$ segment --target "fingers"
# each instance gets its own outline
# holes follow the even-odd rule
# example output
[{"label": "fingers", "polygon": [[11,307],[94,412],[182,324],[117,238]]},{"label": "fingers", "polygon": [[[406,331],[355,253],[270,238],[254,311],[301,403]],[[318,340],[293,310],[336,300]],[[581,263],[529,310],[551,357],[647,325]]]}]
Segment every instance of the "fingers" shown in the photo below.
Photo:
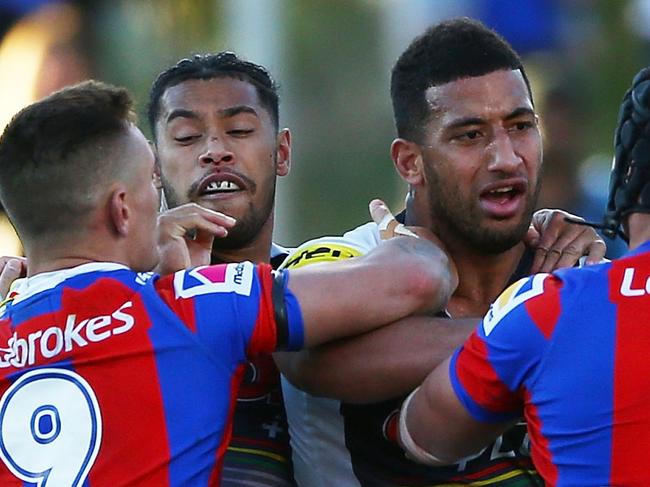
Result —
[{"label": "fingers", "polygon": [[533,224],[541,225],[536,228],[540,233],[531,270],[532,273],[541,272],[550,272],[556,269],[574,266],[583,255],[588,255],[588,263],[594,263],[601,260],[606,250],[604,242],[592,228],[572,223],[565,219],[569,214],[560,210],[545,210],[551,212]]},{"label": "fingers", "polygon": [[26,272],[25,258],[13,257],[2,257],[0,260],[0,265],[2,269],[0,272],[0,299],[4,299],[8,294],[12,283],[17,279],[25,276]]},{"label": "fingers", "polygon": [[597,238],[588,245],[587,250],[587,256],[585,261],[585,265],[590,265],[597,264],[603,261],[607,250],[607,246],[603,239]]},{"label": "fingers", "polygon": [[206,265],[210,263],[211,250],[213,241],[216,236],[222,238],[228,235],[228,230],[236,224],[236,220],[229,216],[191,203],[165,211],[158,216],[158,243],[159,263],[156,269],[159,273],[164,274],[199,265]]},{"label": "fingers", "polygon": [[235,219],[229,216],[203,207],[193,203],[189,203],[164,212],[160,214],[158,219],[159,233],[162,237],[172,238],[189,236],[192,240],[196,239],[198,234],[206,232],[212,236],[219,237],[225,237],[228,233],[228,229],[232,228],[236,223]]},{"label": "fingers", "polygon": [[418,235],[397,221],[385,203],[382,200],[377,199],[370,201],[369,210],[374,222],[378,225],[381,240],[386,240],[399,235],[409,236],[418,238]]}]

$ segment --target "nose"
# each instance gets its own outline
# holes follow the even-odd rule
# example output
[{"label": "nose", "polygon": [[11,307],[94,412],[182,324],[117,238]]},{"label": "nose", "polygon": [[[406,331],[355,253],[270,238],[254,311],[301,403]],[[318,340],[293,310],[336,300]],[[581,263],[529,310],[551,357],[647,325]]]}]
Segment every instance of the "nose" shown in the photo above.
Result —
[{"label": "nose", "polygon": [[213,136],[206,139],[205,146],[199,156],[199,163],[203,165],[218,165],[230,163],[234,161],[234,155],[223,143],[219,138]]},{"label": "nose", "polygon": [[497,171],[507,173],[512,173],[517,171],[523,162],[522,158],[518,153],[511,137],[508,131],[504,129],[500,129],[495,134],[493,139],[486,149],[489,158],[488,169],[491,171]]}]

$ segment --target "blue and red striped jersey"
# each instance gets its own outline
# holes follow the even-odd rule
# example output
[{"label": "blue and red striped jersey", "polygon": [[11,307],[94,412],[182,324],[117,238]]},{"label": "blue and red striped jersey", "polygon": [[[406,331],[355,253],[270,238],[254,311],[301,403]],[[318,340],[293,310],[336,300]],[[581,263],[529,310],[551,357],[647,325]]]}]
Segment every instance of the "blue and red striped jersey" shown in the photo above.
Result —
[{"label": "blue and red striped jersey", "polygon": [[534,464],[548,485],[615,486],[647,486],[646,447],[650,442],[650,363],[647,350],[650,345],[650,241],[622,258],[609,263],[537,275],[515,283],[499,297],[475,332],[453,356],[450,368],[452,386],[462,404],[475,419],[486,422],[504,421],[524,415],[528,423]]},{"label": "blue and red striped jersey", "polygon": [[303,326],[299,303],[285,286],[288,330],[278,335],[272,301],[272,276],[270,266],[241,263],[197,268],[162,277],[149,273],[136,273],[119,264],[93,263],[66,270],[37,275],[22,282],[0,316],[0,469],[0,486],[44,485],[60,487],[219,485],[222,459],[230,438],[231,420],[238,388],[248,357],[277,350],[277,336],[287,336],[287,349],[299,349],[303,342]]}]

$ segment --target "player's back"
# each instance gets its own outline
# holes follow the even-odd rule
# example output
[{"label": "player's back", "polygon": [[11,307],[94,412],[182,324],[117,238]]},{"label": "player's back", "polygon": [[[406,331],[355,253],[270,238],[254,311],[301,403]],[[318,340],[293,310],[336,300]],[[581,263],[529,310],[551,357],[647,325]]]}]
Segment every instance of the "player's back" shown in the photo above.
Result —
[{"label": "player's back", "polygon": [[[531,439],[533,460],[548,485],[621,486],[647,486],[646,446],[650,444],[650,364],[647,358],[647,350],[650,343],[650,242],[635,251],[611,263],[559,271],[554,276],[538,275],[513,285],[493,306],[481,326],[456,357],[454,384],[464,390],[473,390],[471,400],[463,392],[463,401],[478,417],[512,410],[518,402],[523,402]],[[473,385],[486,383],[468,376],[490,379],[500,394]],[[469,367],[471,357],[478,359]]]},{"label": "player's back", "polygon": [[554,310],[558,315],[557,331],[539,369],[535,391],[542,431],[548,432],[552,458],[557,467],[556,475],[563,485],[584,484],[586,479],[595,479],[595,485],[647,485],[646,445],[650,445],[650,366],[647,352],[650,340],[650,247],[646,243],[644,248],[612,263],[560,274],[568,291],[565,296],[560,288],[558,306]]},{"label": "player's back", "polygon": [[[21,480],[35,483],[46,477],[48,487],[87,485],[91,487],[130,485],[164,486],[183,485],[217,485],[220,459],[226,446],[229,433],[228,425],[243,363],[260,311],[255,300],[231,297],[236,286],[247,280],[248,293],[258,293],[252,264],[221,266],[224,275],[186,272],[160,279],[150,274],[138,274],[116,264],[98,263],[30,278],[28,287],[6,306],[0,328],[0,454],[5,465],[0,464],[0,484],[4,486],[24,485]],[[207,290],[224,285],[234,277],[230,291],[216,297]],[[210,320],[219,326],[204,326]],[[208,307],[205,296],[211,294]]]}]

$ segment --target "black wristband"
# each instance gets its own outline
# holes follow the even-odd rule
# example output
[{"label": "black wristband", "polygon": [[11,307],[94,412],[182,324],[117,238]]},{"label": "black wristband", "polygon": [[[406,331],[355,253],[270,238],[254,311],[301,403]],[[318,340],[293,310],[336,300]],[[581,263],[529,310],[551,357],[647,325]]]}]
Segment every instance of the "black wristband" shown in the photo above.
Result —
[{"label": "black wristband", "polygon": [[288,342],[288,321],[285,294],[287,275],[284,270],[277,270],[273,272],[272,297],[272,302],[274,310],[274,314],[276,325],[276,349],[281,350],[286,349]]}]

